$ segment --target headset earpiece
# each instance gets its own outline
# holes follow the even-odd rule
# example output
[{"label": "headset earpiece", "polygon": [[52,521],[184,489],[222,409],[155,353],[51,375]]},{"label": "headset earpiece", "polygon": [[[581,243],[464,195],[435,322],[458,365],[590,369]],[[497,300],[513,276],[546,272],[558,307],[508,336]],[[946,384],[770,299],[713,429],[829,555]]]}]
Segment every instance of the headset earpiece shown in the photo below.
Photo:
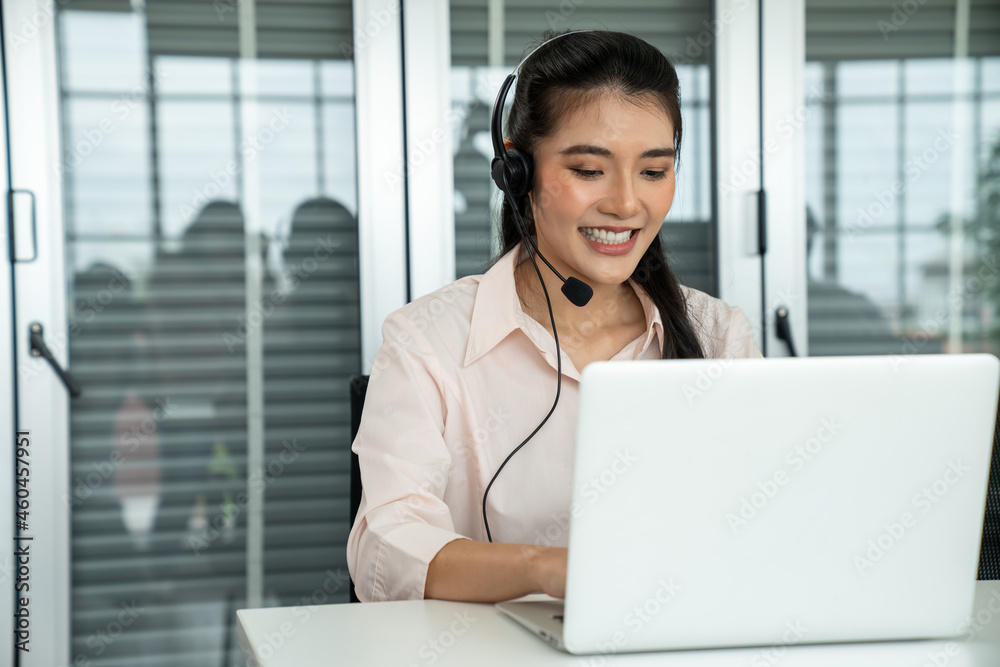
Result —
[{"label": "headset earpiece", "polygon": [[512,198],[524,196],[531,188],[533,178],[531,157],[514,148],[507,149],[503,143],[501,117],[506,96],[516,77],[516,72],[507,76],[501,87],[491,115],[491,139],[494,149],[494,156],[491,162],[491,176],[498,188]]},{"label": "headset earpiece", "polygon": [[[530,191],[533,183],[533,162],[530,156],[513,147],[505,150],[505,155],[501,158],[499,167],[501,180],[506,176],[506,185],[513,197],[517,198],[522,197]],[[504,185],[498,184],[501,190],[505,189]],[[498,174],[494,172],[494,181]]]},{"label": "headset earpiece", "polygon": [[491,116],[491,139],[494,150],[494,157],[491,162],[491,177],[499,189],[513,199],[522,197],[530,191],[533,181],[533,165],[530,156],[514,148],[507,149],[503,142],[501,118],[507,93],[515,81],[517,70],[507,77],[501,86]]},{"label": "headset earpiece", "polygon": [[506,193],[506,186],[504,183],[504,159],[500,156],[495,156],[491,162],[491,178],[502,193]]}]

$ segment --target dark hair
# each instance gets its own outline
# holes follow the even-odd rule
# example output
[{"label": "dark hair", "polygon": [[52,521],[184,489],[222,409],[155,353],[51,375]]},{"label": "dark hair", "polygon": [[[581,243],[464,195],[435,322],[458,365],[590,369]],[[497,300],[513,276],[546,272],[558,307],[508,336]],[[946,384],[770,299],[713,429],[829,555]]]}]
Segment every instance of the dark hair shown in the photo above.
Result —
[{"label": "dark hair", "polygon": [[[673,124],[675,153],[679,159],[682,133],[678,76],[672,64],[659,50],[637,37],[624,33],[605,31],[583,31],[561,37],[542,46],[521,65],[508,121],[507,135],[514,147],[529,156],[533,155],[539,140],[554,133],[561,115],[604,92],[610,91],[637,102],[640,96],[650,96],[663,108]],[[648,295],[661,315],[665,332],[662,358],[705,358],[687,311],[687,305],[679,283],[668,265],[661,239],[656,236],[630,276]],[[521,243],[509,201],[505,196],[501,212],[502,256]],[[529,234],[534,234],[534,218],[525,195],[516,202]],[[547,30],[542,40],[551,40],[557,34]]]}]

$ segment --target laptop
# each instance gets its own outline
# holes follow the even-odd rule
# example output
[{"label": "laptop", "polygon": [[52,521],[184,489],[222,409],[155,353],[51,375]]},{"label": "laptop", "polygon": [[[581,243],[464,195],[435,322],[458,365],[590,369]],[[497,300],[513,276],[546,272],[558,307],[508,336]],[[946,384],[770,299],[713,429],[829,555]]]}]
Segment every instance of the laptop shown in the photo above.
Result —
[{"label": "laptop", "polygon": [[574,654],[948,637],[959,635],[972,610],[1000,385],[1000,360],[987,354],[600,362],[587,365],[581,380],[565,600],[505,602],[497,607],[555,647]]}]

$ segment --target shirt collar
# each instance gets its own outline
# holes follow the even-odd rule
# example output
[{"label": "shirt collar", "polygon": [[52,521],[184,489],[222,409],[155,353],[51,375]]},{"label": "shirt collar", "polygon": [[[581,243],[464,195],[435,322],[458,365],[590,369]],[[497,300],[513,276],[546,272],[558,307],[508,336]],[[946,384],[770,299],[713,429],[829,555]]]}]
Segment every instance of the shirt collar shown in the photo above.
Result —
[{"label": "shirt collar", "polygon": [[[529,325],[527,321],[530,317],[523,311],[514,283],[514,268],[528,257],[522,243],[503,255],[480,279],[470,325],[470,331],[464,363],[466,367],[491,350],[516,329],[523,329],[530,339],[534,340],[525,327],[539,324],[533,321]],[[661,355],[663,347],[663,327],[660,313],[644,290],[630,278],[629,283],[633,288],[643,308],[646,319],[646,333],[634,358],[638,358],[644,354],[655,338]]]},{"label": "shirt collar", "polygon": [[523,249],[521,244],[502,256],[480,279],[472,314],[469,338],[464,363],[466,367],[488,352],[513,331],[520,327],[518,320],[518,313],[523,313],[514,282],[514,269]]},{"label": "shirt collar", "polygon": [[637,284],[634,280],[629,279],[629,283],[633,288],[642,305],[645,314],[646,322],[646,335],[635,358],[642,356],[653,341],[654,335],[657,342],[659,353],[657,358],[662,357],[664,334],[663,324],[660,312],[642,287]]}]

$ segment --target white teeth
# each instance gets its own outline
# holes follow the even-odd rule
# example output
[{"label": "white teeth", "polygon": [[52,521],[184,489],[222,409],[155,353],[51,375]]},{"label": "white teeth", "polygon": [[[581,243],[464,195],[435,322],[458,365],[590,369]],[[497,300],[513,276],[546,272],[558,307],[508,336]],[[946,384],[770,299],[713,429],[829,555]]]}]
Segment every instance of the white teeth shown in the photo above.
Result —
[{"label": "white teeth", "polygon": [[608,245],[617,245],[628,241],[631,237],[632,232],[629,230],[617,233],[609,232],[603,229],[585,228],[581,228],[581,232],[590,240]]}]

